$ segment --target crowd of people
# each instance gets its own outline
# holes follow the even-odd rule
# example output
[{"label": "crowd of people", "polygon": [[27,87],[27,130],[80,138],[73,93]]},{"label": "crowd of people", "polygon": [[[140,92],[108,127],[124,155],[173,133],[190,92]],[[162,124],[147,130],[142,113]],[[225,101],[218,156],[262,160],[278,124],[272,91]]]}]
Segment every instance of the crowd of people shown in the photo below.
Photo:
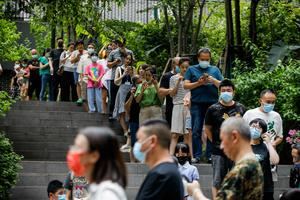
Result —
[{"label": "crowd of people", "polygon": [[[34,92],[37,100],[44,101],[74,101],[80,106],[87,103],[89,113],[108,113],[112,119],[118,119],[127,142],[117,150],[118,144],[111,130],[93,128],[83,129],[76,138],[75,143],[68,155],[68,162],[71,170],[67,180],[78,186],[71,196],[86,198],[88,193],[85,184],[90,183],[90,196],[97,197],[115,196],[109,199],[126,199],[123,189],[126,185],[126,172],[119,150],[130,153],[132,162],[144,162],[150,167],[150,171],[141,187],[136,199],[182,199],[183,195],[192,195],[200,199],[205,198],[197,184],[189,184],[188,194],[173,188],[183,188],[179,170],[188,182],[198,181],[199,177],[197,169],[192,165],[201,161],[212,163],[213,173],[212,195],[214,199],[273,199],[274,183],[277,179],[277,165],[280,161],[275,147],[282,142],[283,137],[282,118],[274,109],[277,94],[271,89],[262,90],[259,98],[260,106],[248,111],[243,104],[234,100],[236,88],[232,80],[224,79],[220,70],[211,64],[211,51],[206,48],[200,49],[197,54],[198,64],[192,65],[189,57],[176,57],[172,59],[171,70],[163,75],[159,82],[155,68],[148,64],[134,67],[135,58],[133,52],[126,48],[126,41],[115,40],[97,52],[94,43],[89,43],[86,50],[83,40],[68,44],[65,50],[63,39],[57,39],[57,48],[52,50],[47,47],[41,56],[35,49],[31,50],[32,60],[24,59],[15,63],[15,76],[12,80],[11,87],[14,97],[20,91],[21,100],[32,100]],[[174,165],[170,155],[176,156],[179,164],[179,169]],[[164,184],[156,184],[159,179],[164,180]],[[166,123],[161,122],[165,119]]]}]

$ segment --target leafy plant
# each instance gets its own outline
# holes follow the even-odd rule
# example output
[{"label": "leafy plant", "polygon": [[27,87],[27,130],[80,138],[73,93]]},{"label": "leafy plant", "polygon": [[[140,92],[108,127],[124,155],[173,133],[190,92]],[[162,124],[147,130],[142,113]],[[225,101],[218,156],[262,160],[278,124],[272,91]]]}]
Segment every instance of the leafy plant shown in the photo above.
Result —
[{"label": "leafy plant", "polygon": [[14,100],[11,99],[7,92],[3,91],[0,91],[0,117],[3,116],[1,117],[5,116],[5,112],[6,114],[9,110],[12,104],[13,102],[14,104]]}]

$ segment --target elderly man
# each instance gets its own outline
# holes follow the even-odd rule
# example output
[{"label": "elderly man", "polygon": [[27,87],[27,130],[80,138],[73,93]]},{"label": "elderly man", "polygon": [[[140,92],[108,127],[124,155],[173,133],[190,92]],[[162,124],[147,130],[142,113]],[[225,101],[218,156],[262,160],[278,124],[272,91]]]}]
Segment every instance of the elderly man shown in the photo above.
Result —
[{"label": "elderly man", "polygon": [[184,193],[183,189],[182,180],[177,167],[169,153],[169,146],[171,137],[171,133],[168,127],[167,122],[160,120],[150,120],[143,123],[137,133],[137,141],[134,146],[133,153],[137,160],[141,162],[145,162],[150,169],[144,181],[141,186],[136,198],[136,200],[164,200],[168,199],[177,200],[182,200]]},{"label": "elderly man", "polygon": [[39,57],[38,53],[36,49],[32,49],[31,52],[32,58],[29,62],[28,65],[30,69],[29,87],[28,92],[29,100],[31,100],[33,96],[33,93],[35,93],[36,99],[39,99],[39,96],[41,88],[41,81],[39,73]]},{"label": "elderly man", "polygon": [[[222,141],[221,144],[221,149],[225,152],[226,156],[235,162],[235,166],[233,168],[226,176],[216,196],[216,200],[234,199],[253,200],[258,200],[262,199],[263,189],[263,176],[262,171],[260,165],[255,156],[252,150],[250,143],[251,137],[250,133],[250,129],[247,123],[240,117],[231,117],[224,121],[221,127],[221,132],[220,136]],[[203,194],[199,186],[198,182],[193,182],[187,186],[188,193],[193,196],[194,200],[205,200],[207,199]]]}]

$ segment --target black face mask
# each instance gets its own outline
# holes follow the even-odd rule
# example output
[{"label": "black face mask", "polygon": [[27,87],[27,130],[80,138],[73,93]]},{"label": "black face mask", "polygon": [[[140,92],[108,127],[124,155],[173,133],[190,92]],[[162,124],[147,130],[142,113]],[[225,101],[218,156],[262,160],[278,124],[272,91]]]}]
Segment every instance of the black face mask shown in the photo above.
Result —
[{"label": "black face mask", "polygon": [[177,157],[178,161],[180,165],[184,165],[189,159],[189,157],[187,156],[179,156],[181,157]]}]

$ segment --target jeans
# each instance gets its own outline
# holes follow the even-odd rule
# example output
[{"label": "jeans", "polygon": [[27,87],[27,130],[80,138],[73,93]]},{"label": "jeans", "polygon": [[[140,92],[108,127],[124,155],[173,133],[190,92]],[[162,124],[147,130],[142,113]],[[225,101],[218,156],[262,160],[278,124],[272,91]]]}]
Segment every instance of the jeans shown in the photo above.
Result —
[{"label": "jeans", "polygon": [[134,147],[134,145],[136,141],[136,134],[139,128],[139,123],[137,122],[129,122],[130,135],[131,139],[131,147]]},{"label": "jeans", "polygon": [[88,103],[89,111],[92,112],[96,112],[95,103],[95,96],[96,98],[96,102],[97,110],[100,114],[102,111],[102,101],[101,88],[87,88]]},{"label": "jeans", "polygon": [[[202,142],[201,138],[202,134],[203,124],[205,117],[206,112],[209,106],[213,104],[211,103],[195,103],[193,102],[192,101],[190,110],[192,119],[192,137],[193,149],[193,153],[195,158],[200,158],[202,155]],[[211,157],[212,148],[212,144],[207,138],[206,153],[206,157],[209,158]]]},{"label": "jeans", "polygon": [[45,96],[44,98],[45,94],[47,85],[49,85],[49,90],[48,92],[49,96],[49,100],[53,99],[52,98],[52,95],[51,90],[52,92],[51,76],[50,74],[44,74],[42,75],[41,76],[41,90],[39,96],[39,100],[41,101],[45,100]]}]

